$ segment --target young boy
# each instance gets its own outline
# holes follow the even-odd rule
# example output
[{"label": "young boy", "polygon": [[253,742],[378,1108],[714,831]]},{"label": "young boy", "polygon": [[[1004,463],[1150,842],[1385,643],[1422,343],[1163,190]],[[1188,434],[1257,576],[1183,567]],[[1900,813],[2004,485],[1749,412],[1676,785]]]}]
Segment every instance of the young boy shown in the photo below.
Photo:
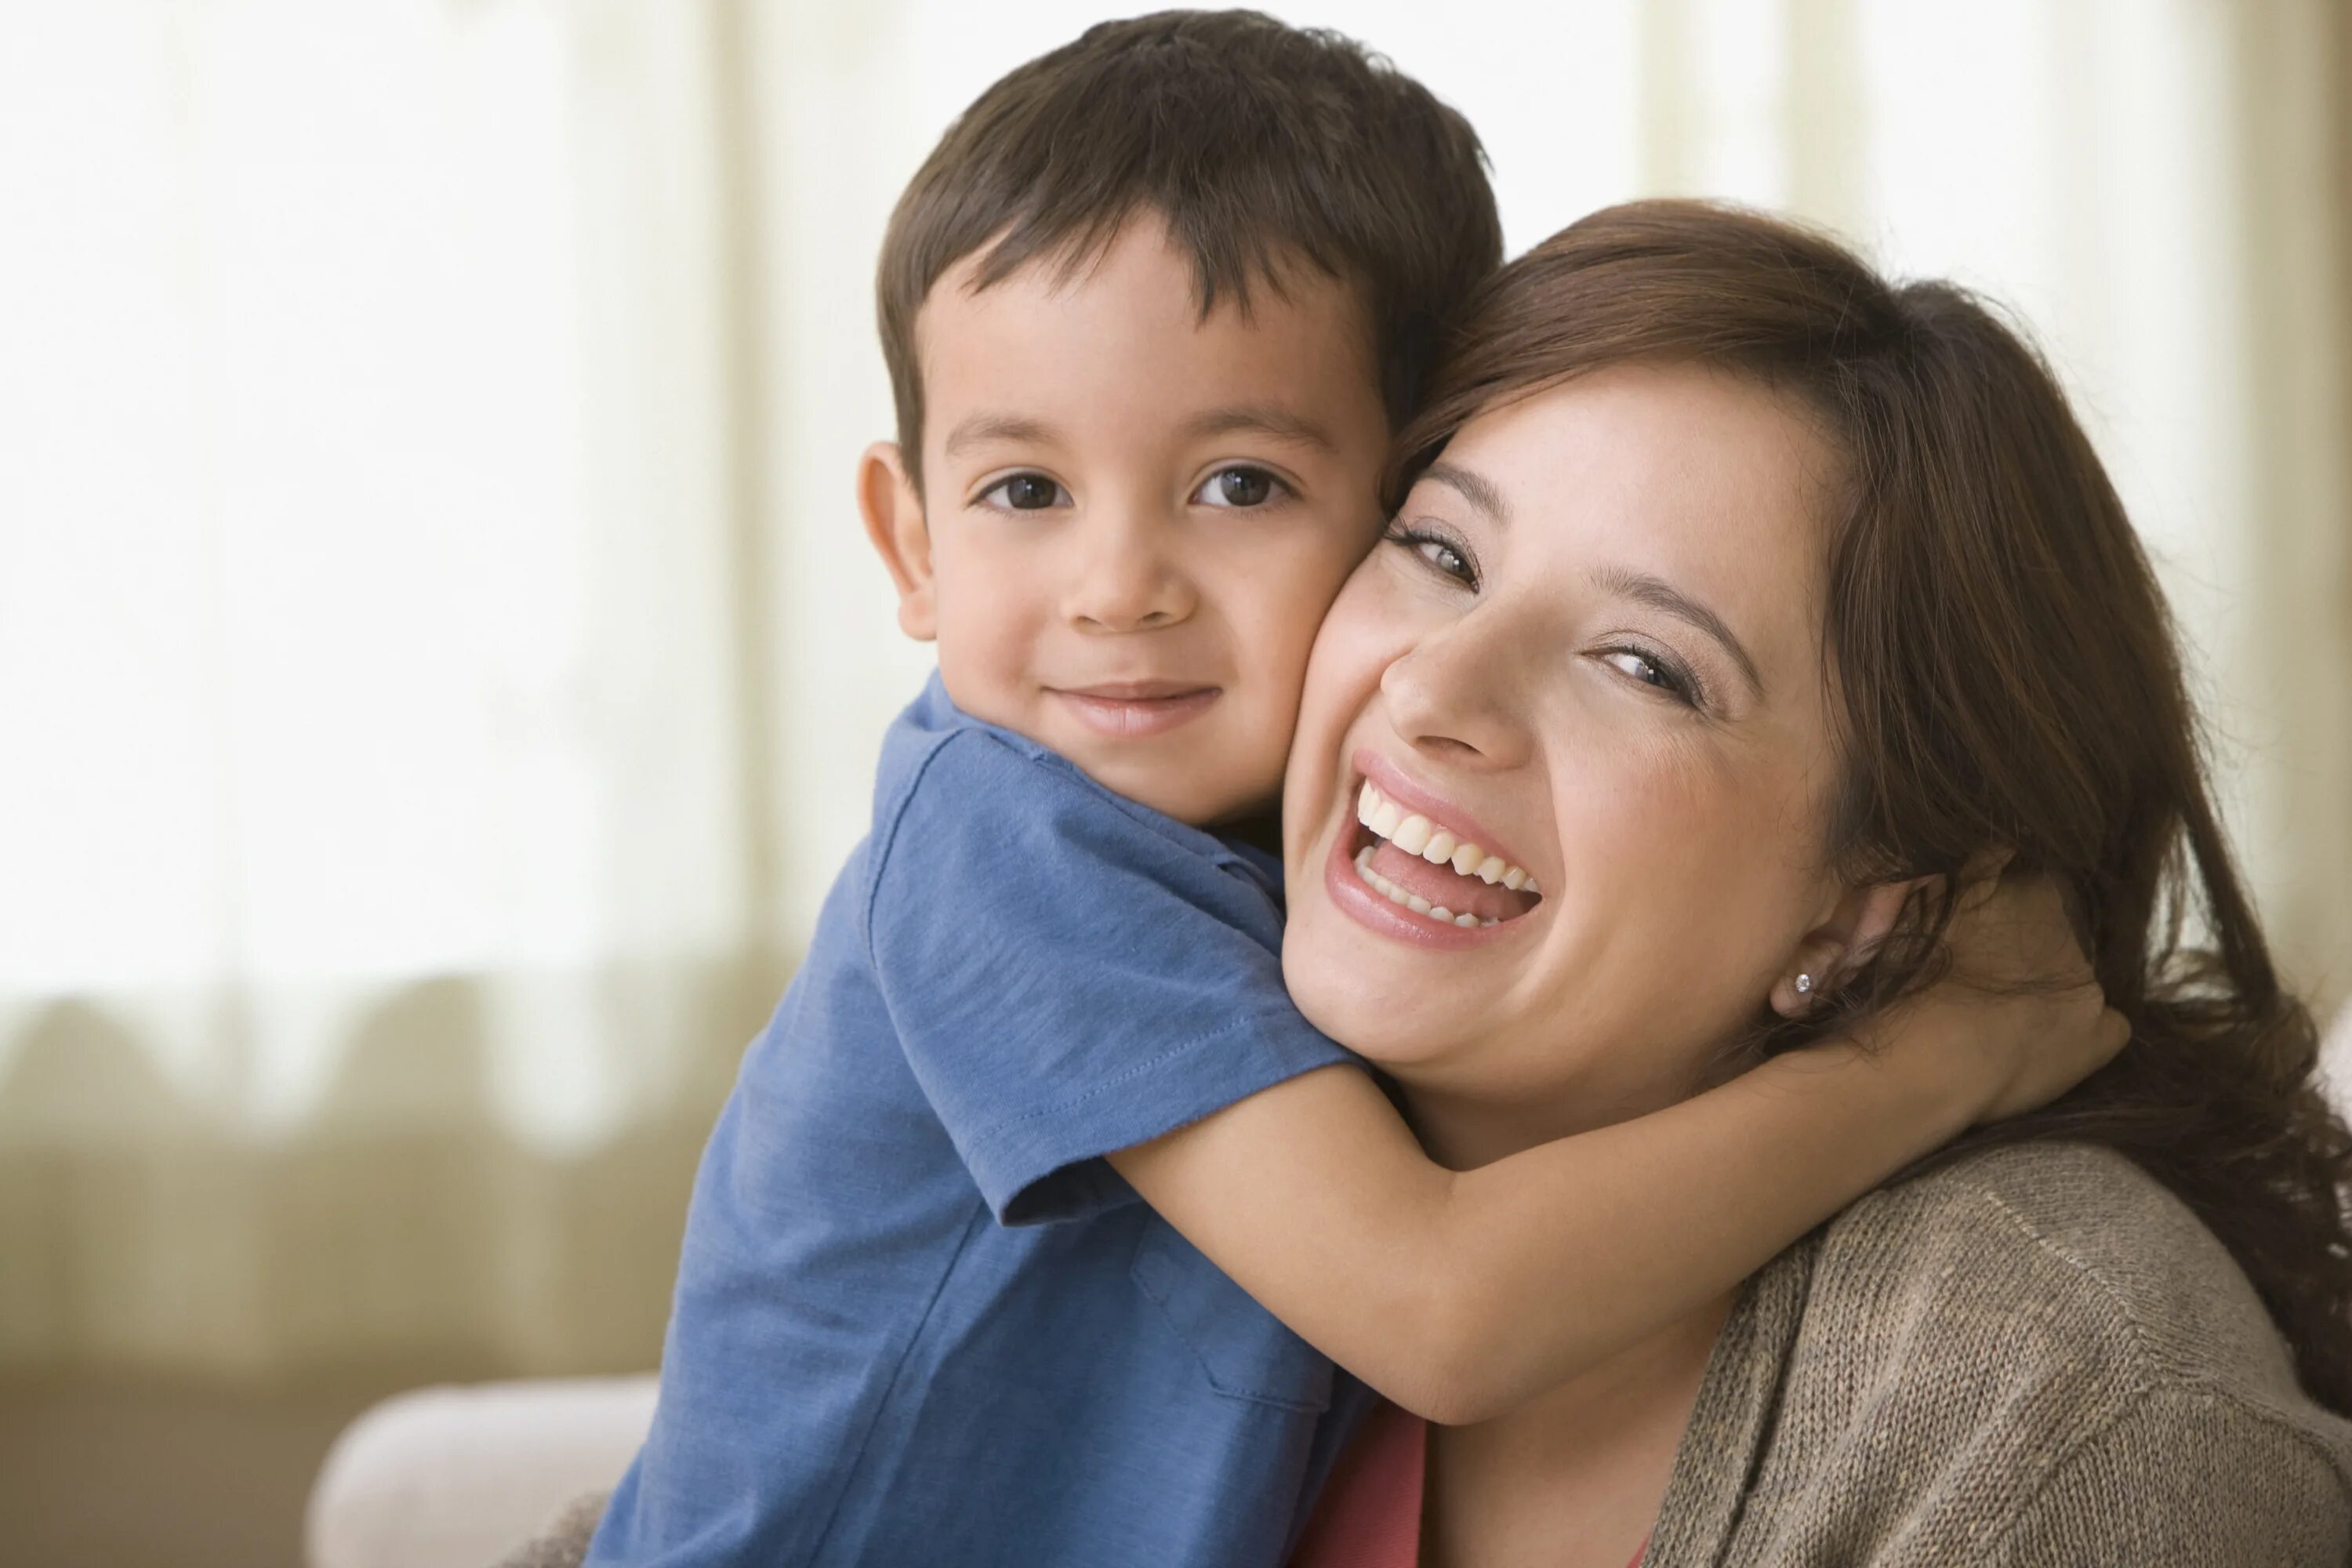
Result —
[{"label": "young boy", "polygon": [[[2000,1079],[1987,1054],[1891,1047],[1875,1064],[1782,1062],[1640,1124],[1690,1173],[1627,1209],[1575,1138],[1528,1152],[1476,1215],[1428,1201],[1444,1185],[1370,1078],[1297,1015],[1280,983],[1278,868],[1231,829],[1274,807],[1310,644],[1321,616],[1379,530],[1378,472],[1444,321],[1500,251],[1477,142],[1462,119],[1350,44],[1243,13],[1172,13],[1104,26],[1001,80],[949,132],[898,205],[880,264],[881,328],[898,398],[898,440],[866,454],[859,498],[911,635],[938,641],[940,674],[885,742],[871,831],[833,889],[805,962],[715,1129],[692,1203],[654,1430],[601,1524],[591,1560],[635,1563],[1277,1564],[1364,1399],[1324,1352],[1402,1405],[1448,1421],[1506,1407],[1737,1280],[1890,1171],[1959,1130],[1949,1107],[1988,1103]],[[1186,1165],[1133,1161],[1137,1147],[1246,1103],[1264,1134],[1334,1151],[1310,1179],[1271,1174],[1250,1230],[1286,1219],[1314,1246],[1248,1262],[1268,1312],[1137,1196],[1115,1162],[1176,1213]],[[1546,1269],[1485,1279],[1444,1249],[1449,1224],[1507,1235]],[[1604,1300],[1580,1284],[1580,1260],[1606,1252],[1642,1288]],[[1781,1070],[1806,1071],[1802,1094],[1758,1089]]]}]

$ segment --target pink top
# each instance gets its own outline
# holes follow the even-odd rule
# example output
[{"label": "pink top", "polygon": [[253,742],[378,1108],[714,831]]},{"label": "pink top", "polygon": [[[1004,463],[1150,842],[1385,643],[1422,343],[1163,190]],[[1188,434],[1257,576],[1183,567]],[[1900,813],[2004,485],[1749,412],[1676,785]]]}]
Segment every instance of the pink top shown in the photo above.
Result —
[{"label": "pink top", "polygon": [[1424,1489],[1425,1422],[1397,1406],[1382,1401],[1337,1461],[1291,1560],[1289,1568],[1417,1568]]},{"label": "pink top", "polygon": [[[1418,1568],[1425,1478],[1426,1423],[1385,1401],[1370,1415],[1362,1431],[1339,1458],[1291,1559],[1288,1568]],[[1630,1568],[1639,1568],[1647,1540],[1636,1552]]]}]

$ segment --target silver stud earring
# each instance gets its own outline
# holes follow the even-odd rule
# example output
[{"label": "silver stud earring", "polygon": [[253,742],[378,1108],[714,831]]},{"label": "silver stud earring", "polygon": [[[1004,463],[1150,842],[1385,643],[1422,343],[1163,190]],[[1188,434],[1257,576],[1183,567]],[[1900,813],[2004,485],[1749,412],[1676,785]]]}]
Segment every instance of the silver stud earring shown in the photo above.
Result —
[{"label": "silver stud earring", "polygon": [[1809,995],[1813,989],[1813,981],[1810,973],[1801,973],[1795,978],[1793,989],[1800,995]]}]

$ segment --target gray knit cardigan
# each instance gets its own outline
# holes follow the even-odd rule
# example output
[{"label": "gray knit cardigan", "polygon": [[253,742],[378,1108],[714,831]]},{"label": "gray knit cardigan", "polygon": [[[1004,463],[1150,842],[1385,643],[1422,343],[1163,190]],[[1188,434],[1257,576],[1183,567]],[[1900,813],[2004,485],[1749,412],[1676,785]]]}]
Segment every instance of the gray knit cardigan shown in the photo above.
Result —
[{"label": "gray knit cardigan", "polygon": [[[2352,1560],[2352,1424],[2319,1409],[2299,1393],[2286,1349],[2244,1277],[2215,1237],[2166,1191],[2118,1154],[2078,1145],[2034,1144],[1989,1152],[1864,1198],[1750,1279],[1713,1351],[1643,1562],[1647,1568],[1917,1568],[1980,1563],[2002,1568],[2341,1568]],[[509,1563],[518,1568],[571,1568],[581,1561],[601,1500],[589,1499]]]}]

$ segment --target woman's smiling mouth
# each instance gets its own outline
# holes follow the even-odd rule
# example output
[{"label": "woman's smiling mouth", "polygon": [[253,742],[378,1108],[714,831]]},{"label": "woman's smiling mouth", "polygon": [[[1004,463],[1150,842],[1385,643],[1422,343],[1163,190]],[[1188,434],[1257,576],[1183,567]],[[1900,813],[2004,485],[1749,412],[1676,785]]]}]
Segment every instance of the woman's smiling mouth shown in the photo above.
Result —
[{"label": "woman's smiling mouth", "polygon": [[1477,841],[1475,828],[1449,826],[1447,808],[1383,767],[1374,754],[1359,754],[1359,767],[1391,775],[1391,787],[1409,794],[1401,801],[1368,776],[1358,784],[1354,826],[1337,834],[1326,879],[1336,902],[1362,924],[1419,944],[1453,947],[1485,939],[1536,907],[1541,899],[1535,879],[1523,868]]}]

